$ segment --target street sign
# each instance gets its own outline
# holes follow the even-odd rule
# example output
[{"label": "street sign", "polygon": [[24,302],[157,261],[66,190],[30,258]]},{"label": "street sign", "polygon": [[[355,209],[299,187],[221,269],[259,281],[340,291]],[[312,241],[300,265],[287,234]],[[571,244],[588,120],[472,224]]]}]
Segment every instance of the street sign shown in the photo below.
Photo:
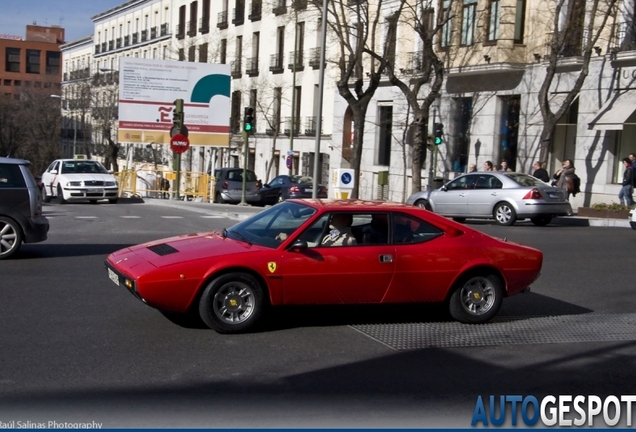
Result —
[{"label": "street sign", "polygon": [[291,156],[287,156],[286,161],[286,167],[289,169],[293,168],[292,167],[292,158]]},{"label": "street sign", "polygon": [[180,134],[176,134],[171,138],[170,143],[171,148],[175,153],[180,154],[188,150],[190,144],[189,139],[185,136]]}]

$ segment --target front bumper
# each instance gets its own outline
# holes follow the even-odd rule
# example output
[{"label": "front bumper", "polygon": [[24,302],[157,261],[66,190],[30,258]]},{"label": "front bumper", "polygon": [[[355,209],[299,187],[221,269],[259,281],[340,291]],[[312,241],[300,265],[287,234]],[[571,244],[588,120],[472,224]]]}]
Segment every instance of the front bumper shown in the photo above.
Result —
[{"label": "front bumper", "polygon": [[118,196],[118,187],[66,187],[64,189],[67,200],[78,199],[116,199]]}]

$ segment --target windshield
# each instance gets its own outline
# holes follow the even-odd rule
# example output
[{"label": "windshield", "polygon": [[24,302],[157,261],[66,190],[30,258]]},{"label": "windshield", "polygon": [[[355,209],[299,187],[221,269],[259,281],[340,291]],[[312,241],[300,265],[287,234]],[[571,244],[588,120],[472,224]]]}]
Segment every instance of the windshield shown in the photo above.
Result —
[{"label": "windshield", "polygon": [[108,174],[108,172],[99,162],[93,161],[63,161],[61,168],[61,174],[67,174],[90,173]]},{"label": "windshield", "polygon": [[507,173],[506,176],[513,180],[520,185],[526,187],[541,187],[541,186],[545,187],[546,183],[532,176],[526,174],[516,173]]},{"label": "windshield", "polygon": [[228,237],[253,244],[272,248],[276,248],[286,238],[290,236],[296,231],[316,213],[316,209],[303,204],[290,202],[283,202],[268,209],[238,224],[227,230]]}]

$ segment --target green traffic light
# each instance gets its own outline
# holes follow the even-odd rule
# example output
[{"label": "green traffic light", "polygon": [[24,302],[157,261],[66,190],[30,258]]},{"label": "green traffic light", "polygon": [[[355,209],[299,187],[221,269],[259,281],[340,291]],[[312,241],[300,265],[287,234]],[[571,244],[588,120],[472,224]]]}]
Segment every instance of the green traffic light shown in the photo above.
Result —
[{"label": "green traffic light", "polygon": [[440,137],[435,137],[434,144],[436,145],[440,145],[442,142],[442,138]]},{"label": "green traffic light", "polygon": [[250,123],[246,123],[244,126],[244,130],[249,132],[250,131],[252,130],[252,124]]}]

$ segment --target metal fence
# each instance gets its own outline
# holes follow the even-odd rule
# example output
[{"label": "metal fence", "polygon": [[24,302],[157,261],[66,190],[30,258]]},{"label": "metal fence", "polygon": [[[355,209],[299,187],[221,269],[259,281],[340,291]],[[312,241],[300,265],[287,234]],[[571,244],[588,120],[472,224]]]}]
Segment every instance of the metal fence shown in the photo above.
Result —
[{"label": "metal fence", "polygon": [[199,198],[206,202],[211,201],[214,194],[214,184],[211,176],[203,172],[185,171],[180,171],[180,182],[177,195],[176,182],[176,172],[150,169],[128,169],[114,174],[118,181],[120,197],[158,198],[169,199],[178,197],[188,200]]}]

